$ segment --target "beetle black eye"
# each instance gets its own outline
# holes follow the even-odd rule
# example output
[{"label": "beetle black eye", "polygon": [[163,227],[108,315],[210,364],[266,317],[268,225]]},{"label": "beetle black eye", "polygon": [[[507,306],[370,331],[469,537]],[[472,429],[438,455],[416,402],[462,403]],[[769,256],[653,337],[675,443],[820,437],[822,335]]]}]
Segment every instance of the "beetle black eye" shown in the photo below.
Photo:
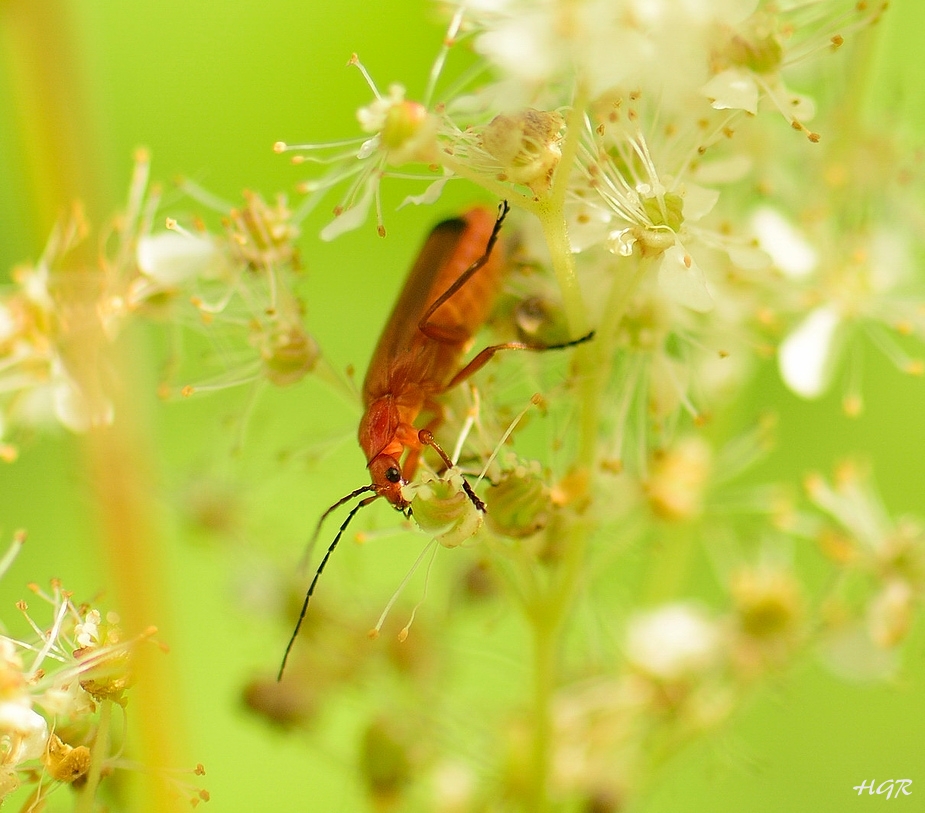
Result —
[{"label": "beetle black eye", "polygon": [[395,467],[389,467],[385,473],[385,477],[388,481],[392,483],[396,483],[400,482],[401,478],[401,473],[399,469]]}]

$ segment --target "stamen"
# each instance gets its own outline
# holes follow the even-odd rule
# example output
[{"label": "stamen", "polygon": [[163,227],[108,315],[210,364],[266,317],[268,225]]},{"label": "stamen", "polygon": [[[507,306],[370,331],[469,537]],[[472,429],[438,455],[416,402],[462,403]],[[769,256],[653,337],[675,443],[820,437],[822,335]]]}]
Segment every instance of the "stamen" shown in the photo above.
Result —
[{"label": "stamen", "polygon": [[364,65],[360,61],[357,54],[353,53],[348,61],[347,65],[356,67],[361,73],[377,100],[382,100],[382,97],[378,89]]},{"label": "stamen", "polygon": [[213,380],[207,383],[183,385],[180,389],[180,393],[183,398],[188,398],[192,396],[210,392],[216,392],[241,386],[249,385],[261,380],[259,366],[254,372],[235,378]]},{"label": "stamen", "polygon": [[[388,615],[395,603],[423,560],[426,554],[432,549],[436,554],[436,539],[431,539],[422,550],[387,603],[374,628],[368,634],[370,638],[377,638]],[[408,625],[410,628],[410,621]]]},{"label": "stamen", "polygon": [[429,546],[433,546],[433,550],[425,574],[425,578],[421,598],[412,609],[410,617],[407,623],[400,631],[397,637],[400,642],[404,642],[407,638],[416,616],[418,609],[423,605],[426,600],[432,568],[435,561],[437,546],[433,544],[436,540],[432,540]]},{"label": "stamen", "polygon": [[2,578],[17,557],[26,539],[26,532],[22,530],[17,530],[13,536],[13,541],[0,561],[0,578]]},{"label": "stamen", "polygon": [[486,462],[477,479],[475,485],[476,487],[483,480],[490,467],[497,457],[500,451],[517,426],[531,408],[539,405],[542,401],[540,395],[536,394],[531,398],[531,402],[516,415],[500,438],[493,451]]},{"label": "stamen", "polygon": [[920,374],[921,362],[907,354],[896,342],[893,336],[889,333],[878,323],[867,321],[862,323],[865,330],[870,337],[887,358],[902,372],[913,374]]},{"label": "stamen", "polygon": [[206,206],[214,211],[224,214],[234,209],[234,204],[214,194],[190,179],[184,177],[177,180],[176,187],[194,200]]},{"label": "stamen", "polygon": [[435,88],[446,62],[450,49],[455,45],[457,35],[461,26],[465,10],[465,5],[461,4],[452,17],[440,49],[430,71],[423,100],[423,106],[430,108],[434,96]]},{"label": "stamen", "polygon": [[[290,144],[280,141],[276,142],[273,146],[274,152],[281,154],[284,152],[294,151],[305,152],[320,150],[328,150],[333,148],[348,147],[354,147],[365,142],[369,136],[360,136],[331,142],[317,143]],[[347,154],[352,156],[356,152],[352,152]]]},{"label": "stamen", "polygon": [[473,403],[467,410],[466,418],[461,428],[455,445],[452,453],[451,458],[454,462],[459,460],[463,446],[468,437],[480,411],[480,396],[478,388],[474,386],[470,386],[469,390],[473,398]]},{"label": "stamen", "polygon": [[132,231],[132,225],[135,224],[140,215],[148,184],[150,172],[150,155],[146,149],[141,148],[135,151],[133,168],[125,214],[125,220],[128,230]]},{"label": "stamen", "polygon": [[64,620],[67,615],[69,602],[65,600],[61,604],[54,621],[52,628],[47,634],[45,643],[34,660],[32,666],[27,673],[27,679],[36,675],[45,657],[49,655],[57,644],[57,639],[59,634]]}]

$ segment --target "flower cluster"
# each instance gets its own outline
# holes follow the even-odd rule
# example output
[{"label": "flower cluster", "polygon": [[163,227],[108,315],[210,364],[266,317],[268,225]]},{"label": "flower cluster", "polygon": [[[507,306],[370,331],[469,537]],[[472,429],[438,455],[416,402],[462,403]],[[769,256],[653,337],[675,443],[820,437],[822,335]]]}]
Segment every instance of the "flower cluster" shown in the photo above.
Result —
[{"label": "flower cluster", "polygon": [[[349,179],[351,185],[322,234],[326,239],[361,225],[374,201],[380,232],[384,230],[378,185],[389,176],[431,178],[426,191],[405,202],[432,203],[449,180],[464,178],[540,218],[545,241],[523,240],[526,262],[554,269],[573,335],[596,324],[604,355],[620,356],[628,400],[657,402],[656,411],[702,413],[779,345],[782,378],[798,395],[813,398],[825,391],[846,338],[862,327],[904,372],[920,373],[924,366],[889,334],[922,335],[920,302],[906,295],[914,253],[911,243],[922,204],[905,193],[905,207],[887,206],[900,182],[909,187],[910,167],[891,159],[905,154],[899,133],[891,142],[881,126],[869,134],[826,94],[820,101],[789,89],[789,74],[809,86],[805,65],[814,60],[840,60],[842,52],[879,21],[886,3],[774,3],[734,0],[720,4],[588,2],[578,4],[501,2],[467,3],[457,7],[422,102],[411,102],[398,84],[382,95],[364,71],[376,99],[357,114],[366,136],[360,145],[277,145],[277,150],[297,150],[296,161],[330,164],[323,178],[306,182],[310,209],[332,187]],[[493,82],[452,85],[455,95],[435,102],[456,40],[465,35],[496,74]],[[852,372],[844,408],[857,415],[862,403],[856,372]],[[795,163],[808,166],[801,186],[781,168]],[[610,296],[588,297],[593,289],[610,288]],[[808,141],[793,139],[793,129],[808,135]],[[523,298],[536,300],[539,282]]]},{"label": "flower cluster", "polygon": [[[447,547],[476,548],[481,559],[472,583],[517,607],[532,637],[536,670],[530,716],[510,711],[492,743],[491,774],[449,753],[428,762],[412,745],[426,736],[410,720],[374,719],[357,749],[374,799],[394,803],[419,774],[432,778],[432,810],[492,810],[486,799],[514,799],[526,809],[546,809],[551,799],[589,810],[620,810],[640,792],[664,758],[698,734],[727,721],[755,685],[815,646],[839,674],[892,675],[921,597],[923,541],[918,522],[890,519],[866,479],[843,469],[832,486],[816,475],[807,481],[808,505],[779,484],[745,485],[739,478],[768,450],[771,418],[759,417],[756,429],[724,436],[723,411],[742,400],[764,364],[775,356],[784,385],[801,398],[822,397],[849,356],[843,409],[853,417],[863,410],[857,349],[869,338],[904,373],[920,374],[925,309],[916,272],[923,196],[920,170],[901,130],[869,123],[853,88],[886,2],[725,0],[716,3],[630,0],[476,0],[444,4],[452,19],[422,96],[414,101],[399,83],[382,93],[354,55],[375,99],[357,113],[362,136],[335,144],[275,145],[301,165],[325,168],[303,184],[306,212],[340,184],[346,188],[321,236],[328,240],[360,226],[374,209],[378,232],[385,235],[380,186],[401,178],[419,184],[405,203],[433,204],[448,182],[469,182],[514,209],[503,234],[508,272],[489,325],[498,342],[557,347],[594,331],[594,339],[570,350],[568,363],[498,358],[473,387],[442,394],[441,438],[459,437],[453,459],[475,476],[489,510],[483,523],[452,477],[408,486],[414,519]],[[818,544],[834,574],[836,589],[811,596],[792,550],[809,539]],[[700,548],[712,563],[723,603],[686,594],[685,568]],[[662,600],[641,610],[632,603],[639,588],[618,564],[647,561],[647,580]],[[463,40],[475,51],[478,68],[446,80]],[[596,619],[594,632],[576,629],[575,617]],[[622,624],[601,624],[609,608]],[[546,449],[533,429],[544,426]]]},{"label": "flower cluster", "polygon": [[[127,696],[133,684],[132,651],[156,633],[153,627],[130,639],[122,634],[118,616],[85,604],[77,604],[57,580],[52,582],[50,592],[31,584],[29,589],[46,610],[38,617],[24,600],[16,604],[25,622],[25,633],[15,636],[5,632],[0,637],[0,804],[18,791],[29,789],[23,810],[43,810],[51,793],[65,784],[93,802],[102,779],[117,770],[135,770],[140,768],[122,755],[125,724],[119,727],[113,719],[114,706],[119,708],[124,718]],[[183,783],[173,783],[194,803],[208,799],[208,793]],[[0,565],[0,570],[7,570],[25,538],[20,533]]]},{"label": "flower cluster", "polygon": [[[0,294],[0,437],[4,459],[15,459],[17,449],[9,440],[29,428],[55,422],[78,433],[112,423],[119,375],[110,349],[128,326],[141,321],[166,324],[172,333],[172,351],[161,387],[162,396],[264,381],[281,387],[296,383],[315,368],[319,358],[318,346],[303,326],[303,305],[294,289],[301,269],[295,242],[300,232],[282,196],[270,205],[258,193],[245,192],[243,208],[217,202],[224,218],[213,233],[197,215],[186,229],[174,218],[165,218],[163,228],[156,225],[161,199],[159,187],[149,187],[149,158],[143,150],[136,157],[126,208],[100,233],[98,256],[87,260],[85,248],[90,229],[79,207],[54,230],[39,262],[13,269],[13,286]],[[194,366],[181,357],[179,330],[206,336],[211,362],[204,366],[193,352]],[[206,199],[206,193],[186,183],[189,194]]]}]

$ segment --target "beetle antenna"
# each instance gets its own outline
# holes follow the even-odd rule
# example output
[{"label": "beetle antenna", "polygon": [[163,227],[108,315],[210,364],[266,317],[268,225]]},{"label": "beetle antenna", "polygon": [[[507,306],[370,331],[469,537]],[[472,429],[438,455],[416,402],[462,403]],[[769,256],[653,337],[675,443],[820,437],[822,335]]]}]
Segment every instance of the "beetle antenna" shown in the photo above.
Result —
[{"label": "beetle antenna", "polygon": [[304,571],[309,561],[322,527],[324,521],[333,511],[361,494],[375,489],[375,485],[370,484],[356,489],[340,499],[323,512],[320,518],[299,562],[298,568],[300,573]]},{"label": "beetle antenna", "polygon": [[[338,544],[350,522],[358,511],[378,498],[378,494],[359,501],[350,511],[338,531],[332,543],[328,548],[317,569],[305,596],[296,625],[288,642],[277,676],[277,682],[281,681],[291,651],[307,612],[308,606],[318,581],[331,555]],[[351,498],[365,491],[371,490],[371,487],[366,487],[348,495],[325,513],[325,517],[334,508]]]}]

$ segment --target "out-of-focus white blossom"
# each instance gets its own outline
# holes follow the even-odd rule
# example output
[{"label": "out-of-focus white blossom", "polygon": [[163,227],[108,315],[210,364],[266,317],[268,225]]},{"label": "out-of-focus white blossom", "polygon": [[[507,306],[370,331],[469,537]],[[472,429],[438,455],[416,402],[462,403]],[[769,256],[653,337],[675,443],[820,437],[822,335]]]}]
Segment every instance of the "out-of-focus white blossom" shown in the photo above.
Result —
[{"label": "out-of-focus white blossom", "polygon": [[782,378],[792,391],[805,398],[816,398],[825,391],[832,377],[834,356],[833,351],[841,318],[836,305],[828,304],[816,308],[792,331],[781,345],[779,352],[779,365]]},{"label": "out-of-focus white blossom", "polygon": [[751,223],[761,247],[771,258],[776,268],[792,279],[805,278],[816,269],[818,263],[817,252],[803,234],[798,230],[778,211],[769,207],[761,207],[752,214]]},{"label": "out-of-focus white blossom", "polygon": [[[203,274],[216,259],[217,249],[211,240],[188,232],[181,233],[171,230],[142,236],[138,242],[137,255],[138,269],[155,285],[161,290],[167,290]],[[137,298],[142,299],[146,294],[139,293]]]},{"label": "out-of-focus white blossom", "polygon": [[660,680],[673,681],[696,674],[715,666],[721,653],[722,635],[716,625],[703,610],[693,604],[678,603],[664,606],[631,618],[628,624],[626,643],[626,655],[632,665],[649,675]]},{"label": "out-of-focus white blossom", "polygon": [[[484,0],[466,4],[467,16],[479,32],[475,47],[507,79],[516,79],[526,95],[531,89],[547,89],[568,81],[584,84],[593,98],[623,83],[676,95],[680,85],[690,91],[707,77],[706,55],[718,27],[736,25],[754,10],[757,0],[726,0],[712,3],[695,0],[664,0],[658,3],[647,0],[584,0],[578,3],[548,0],[538,3],[521,0]],[[665,54],[672,53],[671,63],[666,63]]]}]

